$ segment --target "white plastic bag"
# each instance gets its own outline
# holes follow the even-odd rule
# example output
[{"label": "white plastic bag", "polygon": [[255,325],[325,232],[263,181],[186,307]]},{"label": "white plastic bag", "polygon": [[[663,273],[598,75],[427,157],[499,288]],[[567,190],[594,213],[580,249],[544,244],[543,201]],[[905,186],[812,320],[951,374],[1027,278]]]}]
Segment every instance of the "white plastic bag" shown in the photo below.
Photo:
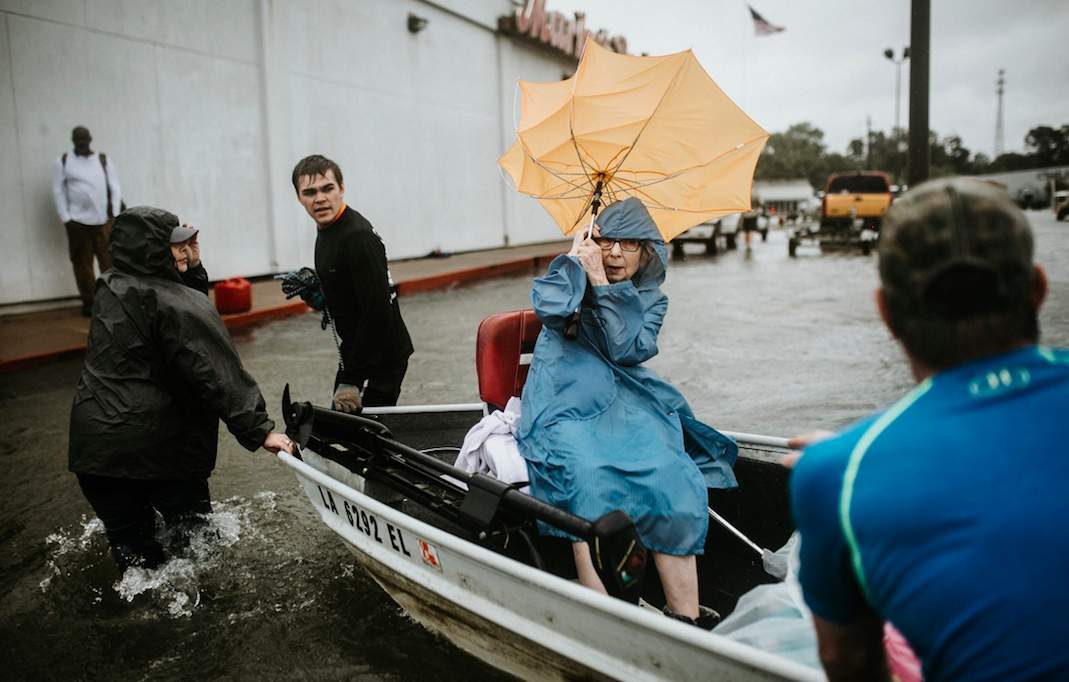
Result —
[{"label": "white plastic bag", "polygon": [[816,669],[821,669],[811,614],[804,602],[798,577],[800,538],[796,532],[776,554],[787,556],[787,575],[783,582],[758,586],[741,597],[732,613],[714,629],[715,633],[770,653],[782,656]]}]

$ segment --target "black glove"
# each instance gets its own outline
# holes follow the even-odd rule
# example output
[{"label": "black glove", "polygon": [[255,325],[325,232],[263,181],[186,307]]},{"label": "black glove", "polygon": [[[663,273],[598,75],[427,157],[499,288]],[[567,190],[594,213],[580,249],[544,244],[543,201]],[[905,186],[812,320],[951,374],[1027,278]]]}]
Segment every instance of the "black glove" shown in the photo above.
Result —
[{"label": "black glove", "polygon": [[313,309],[323,311],[326,307],[325,297],[323,293],[321,283],[315,271],[309,267],[304,267],[297,271],[276,275],[275,279],[281,280],[282,290],[288,300],[298,296]]}]

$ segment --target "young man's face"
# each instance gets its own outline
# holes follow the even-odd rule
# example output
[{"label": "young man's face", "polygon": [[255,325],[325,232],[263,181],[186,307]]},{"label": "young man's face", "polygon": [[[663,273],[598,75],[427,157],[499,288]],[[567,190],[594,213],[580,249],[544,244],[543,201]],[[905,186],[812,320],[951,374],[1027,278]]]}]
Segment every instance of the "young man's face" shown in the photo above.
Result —
[{"label": "young man's face", "polygon": [[325,174],[313,176],[302,176],[298,181],[298,199],[319,227],[323,227],[331,224],[343,206],[344,188],[335,180],[333,171],[328,169]]}]

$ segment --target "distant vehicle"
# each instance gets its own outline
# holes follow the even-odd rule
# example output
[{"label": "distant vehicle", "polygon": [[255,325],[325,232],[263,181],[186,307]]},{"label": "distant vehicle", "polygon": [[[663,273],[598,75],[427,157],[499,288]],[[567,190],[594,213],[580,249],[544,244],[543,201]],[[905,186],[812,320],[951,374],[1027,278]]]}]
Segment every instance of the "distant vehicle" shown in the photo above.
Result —
[{"label": "distant vehicle", "polygon": [[734,213],[723,217],[717,222],[718,226],[717,235],[723,237],[725,242],[725,249],[730,250],[737,249],[737,235],[740,227],[741,217],[741,213]]},{"label": "distant vehicle", "polygon": [[817,242],[822,249],[859,246],[863,254],[868,255],[874,247],[882,221],[892,201],[892,188],[889,176],[885,173],[877,171],[858,171],[846,173],[832,174],[822,197],[819,226],[790,230],[788,237],[788,254],[795,257],[797,248],[803,242]]},{"label": "distant vehicle", "polygon": [[821,230],[848,230],[854,227],[855,221],[860,220],[864,226],[878,231],[884,216],[892,203],[892,192],[890,178],[886,173],[875,171],[855,171],[857,172],[833,174],[829,178],[822,204],[821,217]]},{"label": "distant vehicle", "polygon": [[813,226],[805,225],[788,231],[788,255],[794,257],[799,245],[806,242],[819,244],[822,249],[859,246],[863,254],[868,255],[874,248],[883,219],[893,200],[893,189],[888,174],[878,171],[857,171],[830,175],[825,191],[816,193],[820,201],[819,210],[819,223]]},{"label": "distant vehicle", "polygon": [[799,205],[800,218],[803,220],[815,219],[819,215],[822,205],[822,196],[814,196],[802,201]]},{"label": "distant vehicle", "polygon": [[1053,193],[1052,207],[1058,221],[1063,221],[1069,219],[1069,190],[1060,190]]},{"label": "distant vehicle", "polygon": [[720,250],[720,242],[722,241],[724,250],[732,250],[737,248],[737,233],[739,228],[740,214],[736,213],[700,224],[679,235],[672,240],[672,258],[678,260],[685,260],[685,255],[682,244],[689,243],[696,243],[703,244],[707,255],[716,255]]},{"label": "distant vehicle", "polygon": [[1025,187],[1016,192],[1015,200],[1019,207],[1024,210],[1043,207],[1042,202],[1034,188],[1030,187]]}]

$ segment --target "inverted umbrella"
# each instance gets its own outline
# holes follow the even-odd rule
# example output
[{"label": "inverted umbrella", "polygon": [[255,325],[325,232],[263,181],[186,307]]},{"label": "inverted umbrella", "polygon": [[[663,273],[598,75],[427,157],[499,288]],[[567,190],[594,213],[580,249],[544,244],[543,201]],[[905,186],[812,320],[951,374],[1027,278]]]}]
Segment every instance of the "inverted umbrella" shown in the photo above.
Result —
[{"label": "inverted umbrella", "polygon": [[666,241],[702,222],[749,209],[753,173],[768,133],[748,117],[709,77],[690,50],[658,57],[638,57],[613,53],[588,38],[576,74],[565,81],[546,83],[520,81],[521,111],[515,144],[498,160],[519,191],[537,198],[566,235],[595,214],[600,205],[635,196],[644,203]]}]

